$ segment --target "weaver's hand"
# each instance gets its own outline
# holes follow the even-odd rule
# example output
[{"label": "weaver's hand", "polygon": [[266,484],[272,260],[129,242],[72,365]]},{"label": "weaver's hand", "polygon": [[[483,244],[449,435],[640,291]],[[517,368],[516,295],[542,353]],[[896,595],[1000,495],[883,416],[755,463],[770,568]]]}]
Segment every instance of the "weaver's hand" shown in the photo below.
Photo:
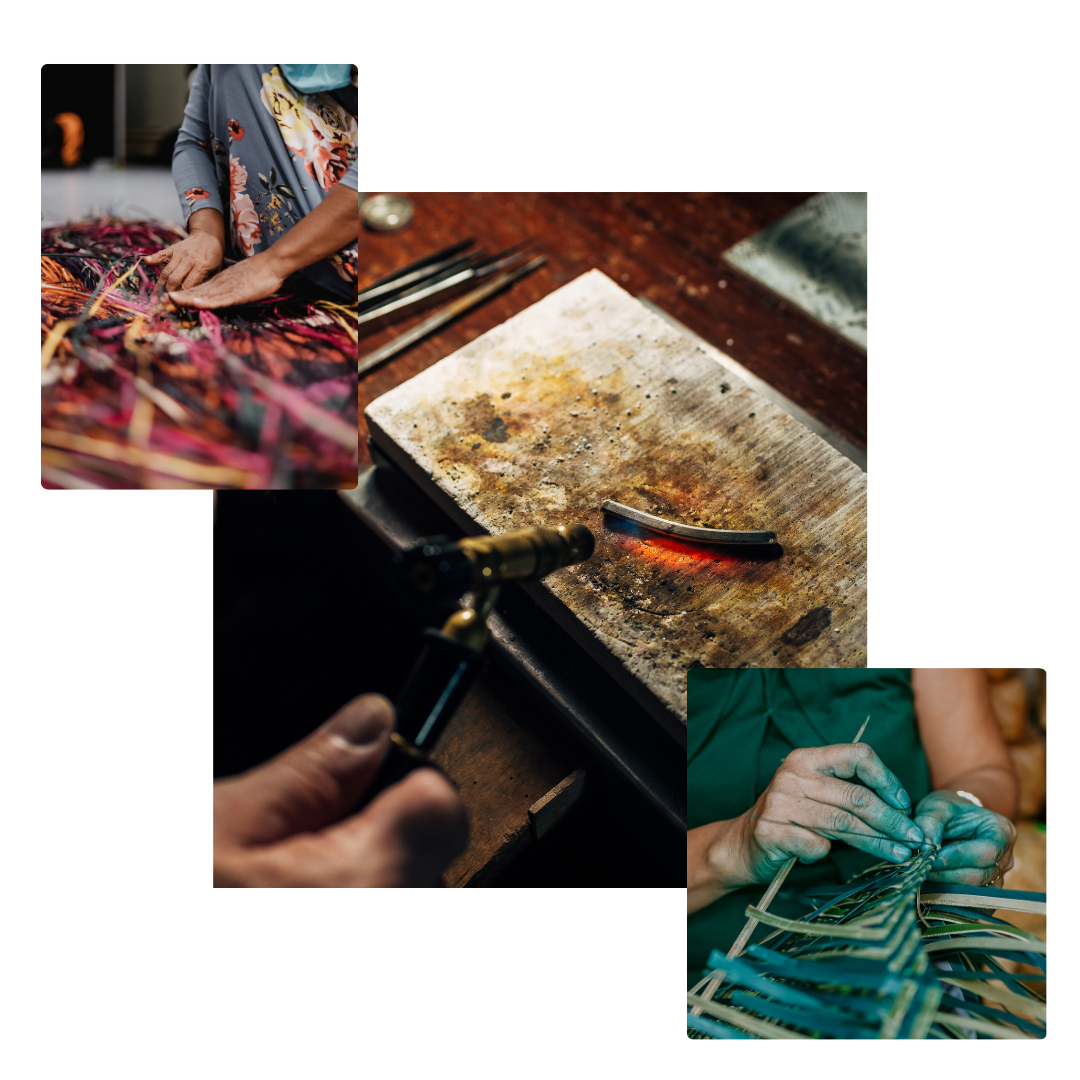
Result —
[{"label": "weaver's hand", "polygon": [[419,769],[378,795],[361,813],[345,818],[375,776],[386,752],[393,723],[393,707],[380,695],[365,695],[350,702],[314,733],[269,762],[235,778],[214,782],[214,886],[313,887],[436,886],[444,867],[466,845],[467,827],[461,800],[451,783],[434,769]]},{"label": "weaver's hand", "polygon": [[926,838],[905,814],[912,802],[896,777],[865,742],[795,750],[786,757],[767,788],[749,811],[742,815],[739,833],[741,868],[748,882],[768,882],[787,859],[794,855],[804,863],[823,859],[831,850],[831,840],[841,840],[861,850],[890,861],[901,862]]},{"label": "weaver's hand", "polygon": [[1013,865],[1012,849],[1016,838],[1016,830],[1009,819],[991,810],[977,806],[952,791],[942,790],[930,793],[917,805],[914,821],[924,832],[931,843],[944,845],[932,866],[931,880],[978,886],[996,885]]},{"label": "weaver's hand", "polygon": [[195,287],[219,271],[222,265],[224,252],[223,245],[216,237],[207,232],[197,232],[187,238],[156,253],[145,260],[146,264],[163,266],[158,281],[158,291]]},{"label": "weaver's hand", "polygon": [[278,291],[286,278],[278,269],[276,262],[268,251],[251,256],[228,268],[197,287],[168,292],[170,299],[178,305],[206,309],[229,307],[266,298]]}]

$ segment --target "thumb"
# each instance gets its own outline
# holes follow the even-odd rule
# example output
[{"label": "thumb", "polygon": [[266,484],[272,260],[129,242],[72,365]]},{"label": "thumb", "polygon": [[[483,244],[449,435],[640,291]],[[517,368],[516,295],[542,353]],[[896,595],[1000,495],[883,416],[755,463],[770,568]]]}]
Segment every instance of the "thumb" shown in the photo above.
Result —
[{"label": "thumb", "polygon": [[272,760],[226,782],[224,815],[229,822],[233,841],[240,843],[267,843],[300,832],[311,832],[337,821],[352,810],[377,771],[385,755],[395,715],[391,703],[379,694],[360,696],[344,706],[319,729]]},{"label": "thumb", "polygon": [[928,842],[934,845],[940,845],[943,837],[945,826],[952,812],[951,804],[939,801],[933,801],[923,809],[921,803],[913,820],[915,825],[922,830]]},{"label": "thumb", "polygon": [[189,307],[201,309],[225,306],[230,306],[229,302],[223,301],[220,297],[216,300],[207,300],[203,292],[203,286],[199,285],[181,290],[167,291],[168,298],[178,306]]}]

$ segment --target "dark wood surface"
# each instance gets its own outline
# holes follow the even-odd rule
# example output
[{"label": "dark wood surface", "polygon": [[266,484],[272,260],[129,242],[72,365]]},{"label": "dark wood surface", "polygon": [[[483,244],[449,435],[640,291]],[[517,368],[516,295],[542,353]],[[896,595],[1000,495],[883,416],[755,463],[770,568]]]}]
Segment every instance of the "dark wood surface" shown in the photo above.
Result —
[{"label": "dark wood surface", "polygon": [[[360,287],[408,262],[470,235],[492,252],[532,238],[548,258],[547,265],[359,380],[361,462],[367,460],[363,411],[370,402],[589,269],[598,268],[631,293],[644,296],[861,447],[866,447],[866,355],[786,302],[721,262],[724,250],[765,227],[808,198],[810,193],[759,194],[455,193],[409,193],[416,207],[412,223],[396,233],[361,232]],[[361,357],[420,320],[418,315],[360,339]]]}]

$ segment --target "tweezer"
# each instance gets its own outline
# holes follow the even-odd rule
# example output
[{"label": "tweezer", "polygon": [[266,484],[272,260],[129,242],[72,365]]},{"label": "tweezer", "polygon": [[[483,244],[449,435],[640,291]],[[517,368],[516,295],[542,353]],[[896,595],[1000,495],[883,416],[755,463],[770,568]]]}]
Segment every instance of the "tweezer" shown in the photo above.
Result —
[{"label": "tweezer", "polygon": [[500,253],[489,261],[461,260],[459,269],[451,268],[430,279],[409,288],[378,305],[361,312],[358,317],[358,324],[362,325],[424,303],[451,289],[468,281],[479,279],[529,258],[529,252],[518,247]]},{"label": "tweezer", "polygon": [[650,530],[701,543],[716,544],[767,544],[776,542],[776,533],[769,531],[748,531],[724,530],[684,525],[664,519],[607,499],[602,506],[603,511],[634,523]]},{"label": "tweezer", "polygon": [[505,272],[479,286],[437,311],[430,317],[373,352],[358,360],[358,374],[362,375],[453,319],[516,280],[545,263],[546,257],[542,255],[534,258],[526,264]]},{"label": "tweezer", "polygon": [[421,282],[430,282],[446,271],[459,269],[468,265],[473,256],[452,257],[433,263],[407,274],[403,274],[394,279],[379,285],[372,286],[359,296],[358,304],[366,305],[383,296],[403,294]]},{"label": "tweezer", "polygon": [[469,238],[403,266],[380,279],[360,292],[359,297],[361,301],[373,295],[383,295],[384,287],[425,268],[440,263],[472,246],[475,242],[474,238]]}]

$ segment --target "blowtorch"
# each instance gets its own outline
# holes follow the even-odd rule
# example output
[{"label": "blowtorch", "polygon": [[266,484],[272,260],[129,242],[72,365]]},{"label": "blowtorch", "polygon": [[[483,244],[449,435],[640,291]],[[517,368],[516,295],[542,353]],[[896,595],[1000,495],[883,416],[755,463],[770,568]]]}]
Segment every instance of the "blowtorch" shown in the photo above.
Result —
[{"label": "blowtorch", "polygon": [[437,606],[463,597],[463,601],[438,630],[431,626],[424,631],[424,645],[396,704],[396,724],[387,758],[367,794],[368,799],[421,765],[428,765],[432,747],[475,679],[481,655],[490,635],[486,621],[505,581],[536,581],[557,570],[587,560],[594,551],[594,537],[587,527],[575,524],[552,527],[527,527],[495,536],[469,537],[454,542],[444,537],[425,538],[393,559],[404,588],[417,600]]}]

